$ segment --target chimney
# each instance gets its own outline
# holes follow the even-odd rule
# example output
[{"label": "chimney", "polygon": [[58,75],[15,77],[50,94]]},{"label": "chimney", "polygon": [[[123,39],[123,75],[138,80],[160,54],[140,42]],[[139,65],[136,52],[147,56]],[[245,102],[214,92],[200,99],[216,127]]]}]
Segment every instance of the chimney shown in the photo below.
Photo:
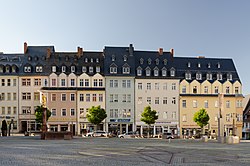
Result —
[{"label": "chimney", "polygon": [[133,53],[134,49],[133,44],[130,44],[129,47],[129,55],[132,56],[133,56]]},{"label": "chimney", "polygon": [[28,53],[27,52],[28,46],[27,47],[27,42],[24,42],[24,54]]},{"label": "chimney", "polygon": [[51,56],[51,52],[50,48],[47,48],[47,58],[48,60]]},{"label": "chimney", "polygon": [[159,55],[163,55],[163,48],[159,48],[158,53],[159,51]]},{"label": "chimney", "polygon": [[77,57],[80,58],[83,54],[83,48],[79,47],[77,47]]},{"label": "chimney", "polygon": [[171,58],[172,62],[174,58],[173,59],[174,55],[174,49],[172,47],[170,50]]}]

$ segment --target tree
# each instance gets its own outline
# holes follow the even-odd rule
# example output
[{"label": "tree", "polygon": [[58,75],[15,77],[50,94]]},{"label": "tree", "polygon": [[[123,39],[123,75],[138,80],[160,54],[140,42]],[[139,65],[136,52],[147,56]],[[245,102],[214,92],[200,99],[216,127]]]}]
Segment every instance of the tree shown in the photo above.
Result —
[{"label": "tree", "polygon": [[102,108],[99,106],[92,106],[89,110],[87,116],[88,121],[93,124],[95,125],[95,131],[98,124],[99,125],[107,116],[106,111]]},{"label": "tree", "polygon": [[155,123],[155,122],[158,118],[157,113],[154,109],[153,111],[150,106],[148,106],[144,108],[144,110],[141,115],[142,119],[141,117],[141,121],[145,122],[148,126],[148,139],[149,137],[149,133],[150,125]]},{"label": "tree", "polygon": [[51,115],[51,111],[46,108],[43,107],[42,104],[41,106],[37,106],[35,110],[36,122],[42,125],[43,121],[43,113],[44,109],[46,109],[47,113],[47,119],[45,120],[49,121],[48,120]]},{"label": "tree", "polygon": [[198,126],[200,126],[202,130],[202,135],[204,135],[204,128],[208,123],[210,118],[207,112],[204,108],[202,108],[197,112],[195,113],[193,118],[194,122],[196,122]]}]

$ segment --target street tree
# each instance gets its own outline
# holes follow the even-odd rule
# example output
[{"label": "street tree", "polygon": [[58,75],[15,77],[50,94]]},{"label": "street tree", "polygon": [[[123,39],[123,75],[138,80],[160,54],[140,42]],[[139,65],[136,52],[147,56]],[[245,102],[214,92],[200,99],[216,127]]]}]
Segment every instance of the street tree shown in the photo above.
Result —
[{"label": "street tree", "polygon": [[158,116],[156,110],[152,110],[150,106],[148,106],[144,108],[144,110],[141,115],[141,121],[145,122],[148,126],[148,137],[149,139],[149,135],[150,125],[155,123],[155,122],[158,118]]},{"label": "street tree", "polygon": [[95,125],[94,128],[94,130],[96,130],[98,125],[107,117],[106,111],[102,108],[101,109],[100,105],[98,106],[92,106],[89,110],[87,116],[88,121],[93,124]]},{"label": "street tree", "polygon": [[201,108],[200,110],[195,113],[193,118],[194,122],[196,122],[198,126],[200,126],[202,130],[202,135],[204,135],[205,131],[204,132],[204,128],[209,122],[210,117],[209,116],[207,112],[204,108]]},{"label": "street tree", "polygon": [[42,126],[43,122],[43,113],[44,109],[46,109],[47,113],[47,119],[45,120],[49,121],[48,120],[51,115],[51,111],[48,109],[43,107],[42,104],[41,106],[37,106],[35,110],[35,115],[36,119],[35,119],[37,123],[41,124]]}]

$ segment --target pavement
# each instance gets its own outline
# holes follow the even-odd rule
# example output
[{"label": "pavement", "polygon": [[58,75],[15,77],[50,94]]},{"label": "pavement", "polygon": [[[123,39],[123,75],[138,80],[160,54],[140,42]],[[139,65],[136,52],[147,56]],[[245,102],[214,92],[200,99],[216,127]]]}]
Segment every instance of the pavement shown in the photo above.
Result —
[{"label": "pavement", "polygon": [[0,165],[15,165],[22,166],[59,165],[66,166],[75,165],[108,166],[131,166],[135,165],[150,166],[160,166],[173,165],[194,166],[205,165],[212,166],[216,165],[223,166],[229,166],[233,165],[248,166],[250,165],[250,152],[249,154],[250,145],[250,141],[243,141],[238,144],[224,144],[218,143],[214,140],[210,140],[205,143],[200,140],[187,140],[175,139],[171,140],[153,139],[130,139],[108,138],[86,138],[76,137],[71,140],[40,140],[40,136],[32,136],[28,137],[20,136],[12,136],[10,137],[0,137]]}]

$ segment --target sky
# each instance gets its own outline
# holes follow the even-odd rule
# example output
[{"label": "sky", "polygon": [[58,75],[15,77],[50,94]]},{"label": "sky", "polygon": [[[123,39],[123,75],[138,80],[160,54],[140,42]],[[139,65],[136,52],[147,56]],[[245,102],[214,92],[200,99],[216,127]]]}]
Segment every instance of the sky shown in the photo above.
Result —
[{"label": "sky", "polygon": [[31,46],[40,45],[54,45],[57,51],[76,51],[78,46],[82,47],[85,50],[98,51],[102,51],[105,46],[128,46],[130,43],[134,45],[135,50],[158,50],[160,47],[167,51],[174,47],[175,52],[174,56],[183,57],[187,56],[191,57],[204,56],[208,58],[232,58],[234,62],[243,85],[243,95],[250,94],[250,77],[248,73],[248,67],[250,60],[250,0],[140,0],[44,0],[40,1],[28,0],[0,0],[0,52],[9,53],[23,53],[23,43],[26,42]]}]

